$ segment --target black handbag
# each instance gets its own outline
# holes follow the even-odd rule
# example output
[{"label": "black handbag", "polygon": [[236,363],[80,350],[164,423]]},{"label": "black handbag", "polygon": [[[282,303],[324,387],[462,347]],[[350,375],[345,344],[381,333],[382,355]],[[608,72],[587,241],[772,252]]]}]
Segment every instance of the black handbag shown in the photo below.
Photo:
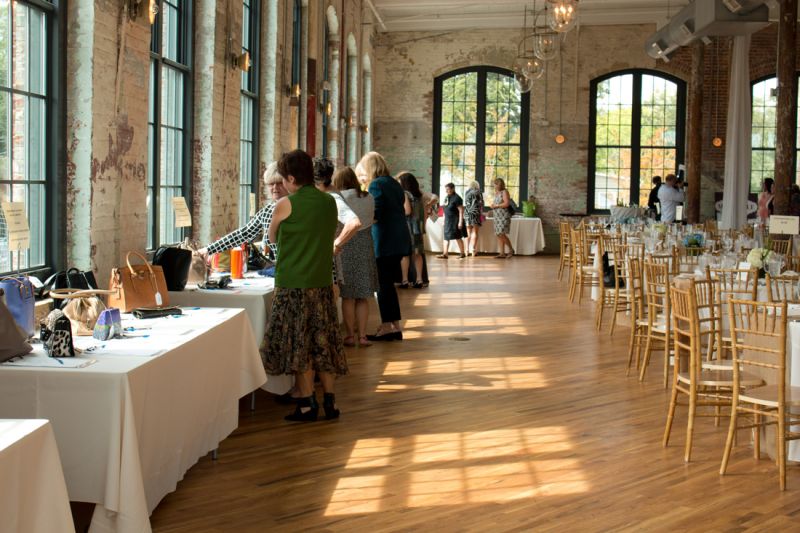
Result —
[{"label": "black handbag", "polygon": [[[616,269],[610,265],[607,251],[602,255],[603,279],[603,286],[606,288],[615,288],[616,284]],[[625,284],[623,279],[619,279],[619,287],[624,289]]]},{"label": "black handbag", "polygon": [[67,270],[54,273],[47,279],[39,290],[37,296],[42,297],[47,297],[50,289],[74,289],[81,290],[98,289],[99,287],[96,281],[93,271],[81,271],[74,267]]},{"label": "black handbag", "polygon": [[151,319],[176,315],[182,315],[182,310],[176,306],[161,308],[138,308],[133,310],[132,313],[136,319]]},{"label": "black handbag", "polygon": [[271,263],[268,258],[264,255],[255,243],[247,243],[246,246],[248,252],[247,265],[248,271],[256,271],[264,269],[271,265]]},{"label": "black handbag", "polygon": [[57,309],[50,312],[41,327],[40,334],[40,338],[45,350],[50,357],[75,357],[75,351],[73,342],[71,320],[60,310]]},{"label": "black handbag", "polygon": [[185,249],[174,247],[160,247],[155,252],[153,257],[152,264],[161,266],[165,279],[168,291],[183,291],[187,283],[192,260],[192,252]]}]

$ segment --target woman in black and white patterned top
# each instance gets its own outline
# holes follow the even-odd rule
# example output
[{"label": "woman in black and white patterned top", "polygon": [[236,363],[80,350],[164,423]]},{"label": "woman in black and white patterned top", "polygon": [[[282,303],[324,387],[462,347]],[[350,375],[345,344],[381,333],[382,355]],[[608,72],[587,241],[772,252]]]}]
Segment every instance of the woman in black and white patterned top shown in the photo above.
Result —
[{"label": "woman in black and white patterned top", "polygon": [[277,244],[268,242],[268,232],[275,204],[281,198],[288,196],[288,192],[283,184],[283,178],[277,171],[277,163],[273,162],[264,173],[264,181],[270,192],[271,203],[258,211],[245,226],[237,229],[214,242],[204,249],[198,250],[202,255],[218,253],[225,250],[229,250],[255,240],[263,234],[264,241],[267,254],[271,260],[277,261]]}]

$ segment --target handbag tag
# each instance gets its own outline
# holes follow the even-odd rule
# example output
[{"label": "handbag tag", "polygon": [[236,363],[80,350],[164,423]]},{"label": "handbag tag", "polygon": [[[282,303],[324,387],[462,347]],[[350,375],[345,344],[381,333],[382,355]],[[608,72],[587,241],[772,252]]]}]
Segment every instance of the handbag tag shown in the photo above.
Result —
[{"label": "handbag tag", "polygon": [[157,291],[155,294],[155,298],[156,306],[160,306],[159,307],[163,305],[162,297],[160,293],[160,292]]}]

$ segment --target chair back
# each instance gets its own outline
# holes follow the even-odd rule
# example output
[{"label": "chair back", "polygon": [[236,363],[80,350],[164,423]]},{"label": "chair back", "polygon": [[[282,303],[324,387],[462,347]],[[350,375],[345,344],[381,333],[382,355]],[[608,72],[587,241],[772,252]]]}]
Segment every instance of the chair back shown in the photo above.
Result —
[{"label": "chair back", "polygon": [[688,367],[694,369],[693,361],[699,358],[699,327],[694,294],[694,281],[690,280],[687,287],[680,287],[673,284],[670,288],[670,302],[672,318],[672,333],[674,352],[674,363],[676,370]]},{"label": "chair back", "polygon": [[633,324],[638,319],[645,317],[644,311],[646,303],[645,299],[643,267],[642,261],[638,257],[632,256],[626,257],[627,267],[627,281],[629,285],[629,292],[631,300],[632,320]]},{"label": "chair back", "polygon": [[738,388],[741,373],[746,372],[759,376],[768,385],[777,385],[779,402],[784,405],[786,388],[786,342],[787,320],[787,303],[757,302],[733,298],[728,301],[727,307],[731,328],[734,380]]},{"label": "chair back", "polygon": [[649,260],[644,263],[644,275],[646,286],[646,300],[648,312],[648,318],[650,326],[658,322],[665,322],[669,328],[670,314],[670,302],[669,293],[671,273],[669,265],[665,262],[653,262]]},{"label": "chair back", "polygon": [[791,246],[792,242],[791,239],[774,239],[770,238],[768,245],[768,248],[775,253],[777,253],[785,256],[790,255],[791,251]]},{"label": "chair back", "polygon": [[715,279],[719,280],[719,300],[724,304],[729,298],[736,298],[748,300],[757,300],[757,294],[758,272],[755,268],[745,269],[727,269],[706,267],[706,279]]},{"label": "chair back", "polygon": [[798,292],[800,281],[800,275],[787,275],[771,276],[768,272],[765,277],[767,292],[767,297],[769,302],[779,302],[800,303],[798,296]]}]

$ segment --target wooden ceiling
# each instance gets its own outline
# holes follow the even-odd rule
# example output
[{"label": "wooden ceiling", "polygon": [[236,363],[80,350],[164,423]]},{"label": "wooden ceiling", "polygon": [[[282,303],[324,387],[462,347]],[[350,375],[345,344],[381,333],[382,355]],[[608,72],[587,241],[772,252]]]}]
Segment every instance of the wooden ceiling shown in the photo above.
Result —
[{"label": "wooden ceiling", "polygon": [[[371,0],[382,23],[377,30],[390,32],[409,31],[444,31],[470,29],[496,29],[521,28],[526,7],[531,8],[535,3],[531,0],[490,0],[486,1],[468,0]],[[579,0],[579,23],[589,25],[605,25],[653,23],[660,26],[687,4],[689,0]],[[536,0],[536,10],[544,8],[545,0]]]}]

